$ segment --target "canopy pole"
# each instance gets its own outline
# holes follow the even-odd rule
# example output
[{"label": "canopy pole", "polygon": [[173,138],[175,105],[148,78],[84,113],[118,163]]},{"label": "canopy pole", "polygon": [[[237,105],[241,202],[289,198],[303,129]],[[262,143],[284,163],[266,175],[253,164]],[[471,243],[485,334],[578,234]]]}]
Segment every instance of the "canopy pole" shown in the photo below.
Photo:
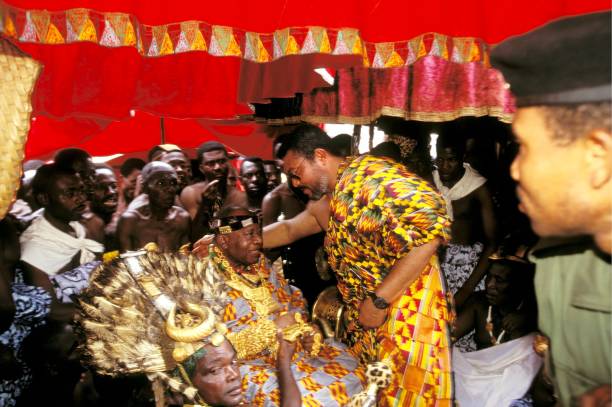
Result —
[{"label": "canopy pole", "polygon": [[165,130],[164,119],[162,116],[160,119],[160,144],[166,144],[165,137]]},{"label": "canopy pole", "polygon": [[351,148],[351,155],[358,155],[359,153],[359,148],[361,136],[361,125],[354,125],[353,128],[353,142]]}]

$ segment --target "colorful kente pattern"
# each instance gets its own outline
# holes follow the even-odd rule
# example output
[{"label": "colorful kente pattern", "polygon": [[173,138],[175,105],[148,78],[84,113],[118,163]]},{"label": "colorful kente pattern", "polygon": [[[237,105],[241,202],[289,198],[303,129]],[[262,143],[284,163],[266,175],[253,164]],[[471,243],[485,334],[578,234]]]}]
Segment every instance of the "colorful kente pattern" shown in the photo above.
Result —
[{"label": "colorful kente pattern", "polygon": [[395,262],[411,250],[438,237],[445,241],[449,239],[450,221],[446,215],[444,202],[429,184],[400,165],[389,160],[366,155],[350,160],[340,168],[338,181],[331,202],[331,213],[326,242],[330,264],[336,272],[339,290],[349,309],[349,327],[348,338],[352,353],[360,356],[362,363],[389,358],[393,361],[394,373],[392,384],[379,397],[379,406],[450,406],[452,397],[449,324],[450,314],[437,256],[433,256],[420,275],[389,308],[387,321],[376,330],[363,331],[357,323],[359,305],[369,291],[374,291],[392,268]]},{"label": "colorful kente pattern", "polygon": [[[302,405],[315,407],[343,406],[351,396],[363,390],[364,376],[357,359],[348,352],[343,344],[328,340],[323,345],[317,357],[313,358],[305,354],[299,343],[292,364],[292,372],[302,395]],[[240,370],[243,377],[243,388],[245,395],[245,400],[255,406],[280,406],[280,394],[275,361],[271,356],[262,355],[258,358],[241,362]],[[266,260],[260,263],[260,275],[263,279],[264,286],[268,288],[281,307],[279,312],[292,311],[306,314],[305,302],[300,291],[288,283],[281,273],[272,268]],[[231,331],[238,332],[257,322],[260,317],[255,309],[240,292],[234,289],[229,289],[230,303],[226,306],[223,320]],[[269,317],[274,318],[276,314]]]}]

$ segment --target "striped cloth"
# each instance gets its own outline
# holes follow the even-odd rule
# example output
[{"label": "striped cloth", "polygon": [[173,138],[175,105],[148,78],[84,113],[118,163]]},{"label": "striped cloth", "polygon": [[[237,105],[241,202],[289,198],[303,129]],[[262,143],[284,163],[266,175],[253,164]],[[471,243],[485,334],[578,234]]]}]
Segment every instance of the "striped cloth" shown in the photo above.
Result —
[{"label": "striped cloth", "polygon": [[390,306],[386,322],[379,329],[364,331],[357,323],[359,306],[369,291],[374,291],[393,267],[394,263],[412,249],[439,237],[447,242],[449,238],[450,222],[446,214],[444,200],[429,184],[409,171],[403,166],[388,159],[365,155],[348,161],[339,169],[339,177],[331,202],[331,213],[326,240],[329,262],[336,273],[339,290],[349,310],[349,327],[348,338],[352,353],[360,356],[362,364],[389,358],[393,361],[394,376],[391,384],[379,398],[379,405],[400,406],[451,406],[452,384],[450,361],[450,303],[436,255],[432,257],[415,282],[405,289],[401,297]]}]

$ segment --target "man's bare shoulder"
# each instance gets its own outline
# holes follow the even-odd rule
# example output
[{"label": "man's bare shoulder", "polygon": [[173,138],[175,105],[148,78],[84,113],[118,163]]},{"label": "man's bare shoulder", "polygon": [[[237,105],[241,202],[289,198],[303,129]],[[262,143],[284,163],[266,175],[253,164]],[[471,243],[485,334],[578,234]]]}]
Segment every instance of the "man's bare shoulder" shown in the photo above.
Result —
[{"label": "man's bare shoulder", "polygon": [[181,193],[181,195],[185,194],[190,195],[197,194],[201,194],[204,189],[208,183],[206,181],[202,181],[186,186]]}]

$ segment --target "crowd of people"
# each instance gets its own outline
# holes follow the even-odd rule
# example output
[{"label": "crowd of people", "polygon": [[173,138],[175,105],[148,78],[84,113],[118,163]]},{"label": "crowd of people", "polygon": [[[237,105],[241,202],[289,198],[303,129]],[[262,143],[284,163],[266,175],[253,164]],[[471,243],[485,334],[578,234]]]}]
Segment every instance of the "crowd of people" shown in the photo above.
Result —
[{"label": "crowd of people", "polygon": [[[94,163],[89,152],[71,147],[57,152],[51,162],[25,162],[22,184],[9,215],[0,222],[0,405],[123,406],[167,405],[350,406],[497,406],[610,405],[611,357],[610,254],[612,250],[612,154],[609,46],[607,60],[592,58],[567,74],[567,66],[547,68],[561,51],[541,46],[552,38],[564,37],[564,46],[581,51],[586,42],[594,46],[610,28],[609,13],[558,22],[497,46],[491,62],[503,73],[515,95],[518,109],[513,127],[520,149],[509,170],[516,184],[521,208],[540,240],[521,224],[502,227],[499,191],[469,161],[465,134],[438,137],[435,160],[429,156],[429,145],[398,131],[388,131],[387,140],[366,154],[355,154],[351,136],[329,137],[318,125],[300,124],[274,141],[273,160],[237,156],[219,141],[201,143],[193,160],[180,146],[166,144],[152,147],[146,161],[130,157],[117,168]],[[343,312],[335,321],[337,337],[310,316],[320,291],[336,285]],[[568,83],[567,76],[580,75],[580,80]]]}]

